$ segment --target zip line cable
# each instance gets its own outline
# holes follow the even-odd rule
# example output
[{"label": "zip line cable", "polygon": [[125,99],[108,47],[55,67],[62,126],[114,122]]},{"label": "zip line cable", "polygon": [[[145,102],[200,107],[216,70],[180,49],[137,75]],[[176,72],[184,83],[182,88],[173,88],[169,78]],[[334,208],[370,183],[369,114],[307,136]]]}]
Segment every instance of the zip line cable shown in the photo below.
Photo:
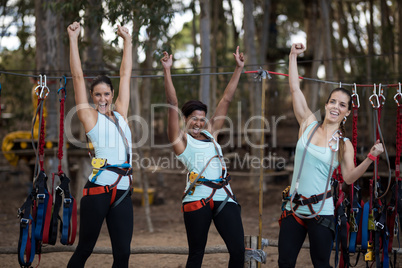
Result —
[{"label": "zip line cable", "polygon": [[[364,84],[346,83],[331,81],[324,80],[299,76],[299,79],[317,82],[321,83],[339,85],[340,87],[345,86],[368,87],[373,87],[375,84]],[[172,77],[201,76],[208,75],[226,75],[233,74],[233,72],[216,72],[212,73],[207,73],[185,74],[172,74]],[[0,74],[20,76],[26,77],[39,78],[39,75],[32,75],[10,72],[4,71],[0,71]],[[130,78],[163,78],[165,75],[135,75]],[[72,77],[60,76],[55,77],[46,77],[50,80],[68,79],[72,79]],[[275,75],[284,76],[288,77],[290,75],[282,73],[271,71],[266,71],[270,74]],[[397,87],[400,85],[397,83],[393,84],[382,84],[383,87]],[[260,70],[250,71],[244,71],[245,74],[252,73],[258,73],[262,71],[261,68]],[[84,79],[92,79],[96,78],[96,76],[84,76]],[[119,76],[107,76],[111,79],[121,78]]]}]

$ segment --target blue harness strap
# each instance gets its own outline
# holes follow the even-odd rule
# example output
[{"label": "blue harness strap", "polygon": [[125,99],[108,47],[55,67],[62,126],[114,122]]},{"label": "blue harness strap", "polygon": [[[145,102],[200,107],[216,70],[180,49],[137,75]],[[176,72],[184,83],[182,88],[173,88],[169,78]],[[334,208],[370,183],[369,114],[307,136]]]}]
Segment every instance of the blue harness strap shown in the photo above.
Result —
[{"label": "blue harness strap", "polygon": [[[351,253],[355,253],[356,251],[356,242],[358,233],[358,229],[356,230],[352,230],[350,233],[349,248],[349,252]],[[359,228],[358,226],[360,222],[360,220],[362,213],[361,207],[358,203],[358,210],[356,214],[355,212],[356,218],[355,216],[356,224],[357,228]]]},{"label": "blue harness strap", "polygon": [[[35,223],[31,214],[32,202],[32,192],[18,211],[18,214],[20,218],[20,234],[18,244],[18,261],[21,267],[25,267],[29,268],[34,258],[36,249],[36,242],[34,234],[35,227]],[[25,260],[24,255],[26,255],[26,259]]]},{"label": "blue harness strap", "polygon": [[361,225],[362,231],[362,236],[361,249],[363,250],[367,250],[368,244],[368,225],[369,211],[369,207],[370,205],[368,200],[364,205],[362,219],[362,227]]},{"label": "blue harness strap", "polygon": [[35,222],[36,220],[35,233],[35,239],[39,241],[42,241],[44,223],[46,218],[46,212],[49,200],[49,195],[46,184],[47,178],[46,174],[42,171],[41,170],[38,176],[35,181],[36,197],[36,204],[37,208],[36,217]]}]

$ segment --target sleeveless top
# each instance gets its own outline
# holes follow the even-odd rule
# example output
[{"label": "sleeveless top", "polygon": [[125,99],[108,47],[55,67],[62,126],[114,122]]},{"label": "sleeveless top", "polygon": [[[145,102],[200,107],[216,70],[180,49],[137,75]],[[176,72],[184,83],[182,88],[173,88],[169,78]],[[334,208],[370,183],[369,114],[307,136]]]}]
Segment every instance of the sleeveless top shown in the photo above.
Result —
[{"label": "sleeveless top", "polygon": [[[177,159],[184,164],[189,172],[194,172],[198,174],[202,171],[210,159],[218,154],[220,155],[224,164],[222,152],[220,145],[215,141],[218,149],[217,153],[213,141],[205,141],[194,139],[191,135],[187,134],[187,145],[183,153],[177,156]],[[213,181],[219,179],[222,174],[222,164],[218,157],[214,157],[202,174],[205,179]],[[197,201],[208,197],[212,193],[212,189],[204,185],[197,185],[193,194],[189,194],[183,199],[183,203]],[[213,197],[213,201],[224,201],[227,195],[224,189],[218,189]],[[207,130],[201,131],[210,138],[215,139]],[[233,194],[229,184],[225,187]],[[192,184],[187,180],[186,189]],[[234,202],[230,197],[227,202]]]},{"label": "sleeveless top", "polygon": [[[295,184],[301,167],[302,169],[299,181],[298,193],[308,198],[313,195],[317,195],[325,192],[331,190],[331,185],[329,184],[328,189],[325,189],[326,182],[330,171],[331,159],[333,152],[328,146],[322,147],[310,143],[308,146],[303,167],[300,166],[305,146],[308,139],[308,135],[318,122],[314,120],[306,129],[297,142],[294,164],[294,169],[290,192],[292,195],[295,188]],[[333,197],[325,199],[325,203],[323,208],[319,215],[334,215],[334,210]],[[307,206],[299,206],[295,212],[306,215],[311,215],[311,213]],[[334,171],[338,166],[338,152],[335,152],[334,161],[333,160],[332,171]],[[318,212],[322,204],[322,200],[316,204],[312,204],[313,210]],[[286,209],[291,210],[289,200],[286,205]],[[291,204],[295,207],[295,203]]]},{"label": "sleeveless top", "polygon": [[[124,141],[116,125],[103,114],[98,112],[98,118],[95,126],[86,134],[93,144],[96,158],[103,158],[107,159],[107,163],[113,165],[117,165],[125,163],[127,159],[127,154]],[[117,117],[120,128],[122,129],[127,140],[128,148],[130,157],[129,162],[130,166],[132,162],[131,131],[127,123],[124,119],[118,112],[114,111],[114,115]],[[103,170],[94,183],[103,186],[113,184],[117,179],[119,175],[113,171]],[[116,189],[125,190],[130,186],[129,176],[123,176]],[[87,178],[91,181],[92,174]]]}]

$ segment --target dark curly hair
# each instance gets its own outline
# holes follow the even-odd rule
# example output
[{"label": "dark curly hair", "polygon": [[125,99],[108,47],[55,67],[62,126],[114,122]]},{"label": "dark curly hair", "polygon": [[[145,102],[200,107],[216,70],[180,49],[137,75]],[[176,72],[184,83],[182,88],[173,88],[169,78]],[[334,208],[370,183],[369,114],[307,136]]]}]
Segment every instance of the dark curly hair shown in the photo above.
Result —
[{"label": "dark curly hair", "polygon": [[189,100],[191,101],[187,101],[182,107],[181,110],[184,116],[187,117],[194,111],[197,110],[204,111],[206,115],[207,113],[207,105],[206,105],[200,101],[196,100]]}]

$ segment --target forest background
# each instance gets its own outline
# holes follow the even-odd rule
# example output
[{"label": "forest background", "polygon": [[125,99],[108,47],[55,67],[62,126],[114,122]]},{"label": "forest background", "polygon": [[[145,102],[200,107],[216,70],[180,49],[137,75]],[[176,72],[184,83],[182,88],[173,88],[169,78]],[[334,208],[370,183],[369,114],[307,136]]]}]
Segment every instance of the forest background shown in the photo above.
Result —
[{"label": "forest background", "polygon": [[[0,68],[1,98],[0,139],[12,132],[31,129],[34,108],[32,104],[32,88],[36,86],[39,74],[48,76],[49,95],[46,100],[47,116],[46,138],[57,143],[59,127],[59,79],[64,75],[69,78],[69,48],[66,27],[75,20],[83,25],[80,47],[84,72],[89,83],[92,77],[100,73],[114,77],[118,76],[122,50],[121,43],[113,34],[117,24],[129,26],[133,39],[133,66],[129,115],[141,117],[145,123],[140,126],[137,121],[131,122],[135,142],[141,142],[137,154],[150,160],[147,168],[154,168],[161,156],[171,157],[171,150],[167,143],[166,126],[166,107],[151,105],[165,103],[162,73],[160,59],[164,50],[174,55],[173,81],[177,91],[180,106],[188,99],[200,99],[209,106],[209,116],[219,100],[235,66],[232,54],[238,45],[245,54],[245,71],[264,70],[287,74],[288,56],[292,42],[303,42],[308,49],[299,59],[299,74],[313,80],[302,80],[301,85],[312,112],[322,109],[330,90],[341,85],[353,91],[353,83],[368,86],[356,88],[360,99],[357,155],[364,156],[373,140],[372,106],[369,101],[374,85],[394,85],[401,81],[402,65],[402,1],[392,0],[302,0],[242,0],[186,1],[164,0],[116,1],[86,0],[81,1],[21,0],[2,0],[0,8]],[[266,102],[262,105],[262,84],[254,74],[243,74],[229,112],[229,128],[221,133],[220,142],[224,143],[224,153],[248,165],[236,168],[250,173],[252,188],[256,188],[257,168],[250,163],[261,154],[258,145],[263,132],[266,137],[264,151],[270,165],[265,171],[277,172],[291,167],[293,151],[297,138],[297,123],[293,114],[286,76],[271,74],[271,79],[263,79],[266,87]],[[64,145],[63,171],[70,174],[87,174],[85,135],[76,115],[64,126],[81,145],[74,150]],[[389,154],[395,156],[396,104],[393,100],[398,88],[383,86],[386,101],[383,108],[381,124]],[[75,107],[71,80],[67,79],[66,115]],[[47,157],[47,173],[57,171],[56,154],[49,153]],[[32,167],[33,153],[21,153],[17,157]],[[10,164],[4,159],[0,162],[2,171],[10,171]],[[264,105],[265,131],[261,126],[259,115]],[[350,130],[346,135],[351,138],[352,120],[348,120],[346,128]],[[145,172],[137,172],[136,178],[146,178]],[[118,79],[113,78],[113,83],[118,91]],[[73,141],[67,137],[66,144]],[[171,164],[168,168],[177,168]]]}]

